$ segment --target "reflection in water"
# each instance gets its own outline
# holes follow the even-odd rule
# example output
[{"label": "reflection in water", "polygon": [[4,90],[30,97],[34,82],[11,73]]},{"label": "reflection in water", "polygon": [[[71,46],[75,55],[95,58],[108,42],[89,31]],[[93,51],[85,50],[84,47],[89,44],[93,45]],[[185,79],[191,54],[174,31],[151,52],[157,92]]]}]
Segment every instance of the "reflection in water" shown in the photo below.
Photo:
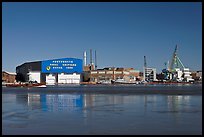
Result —
[{"label": "reflection in water", "polygon": [[91,108],[97,106],[102,106],[107,104],[112,105],[117,104],[121,104],[125,103],[130,102],[132,97],[126,96],[127,97],[119,96],[105,95],[85,94],[81,95],[77,94],[43,94],[29,93],[26,95],[24,95],[23,99],[21,94],[21,96],[17,96],[18,103],[22,103],[26,101],[25,100],[24,98],[27,97],[27,103],[30,109],[34,110],[35,109],[40,109],[44,111],[65,111],[69,110],[69,111],[78,109],[87,108]]},{"label": "reflection in water", "polygon": [[[161,106],[162,109],[165,109],[159,112],[180,112],[184,109],[184,108],[192,106],[191,105],[190,99],[191,101],[191,96],[185,95],[168,95],[166,96],[144,95],[144,106],[147,110],[147,107],[151,107],[154,108],[154,107],[158,108],[158,106]],[[156,111],[158,112],[160,111]]]},{"label": "reflection in water", "polygon": [[43,106],[44,110],[45,108],[49,111],[57,111],[72,110],[76,110],[77,108],[81,109],[83,104],[83,99],[82,95],[74,95],[66,94],[62,95],[58,94],[60,95],[47,95],[45,96],[44,94],[44,99],[46,100],[43,100],[44,106],[43,104],[44,108]]},{"label": "reflection in water", "polygon": [[83,105],[83,97],[82,95],[66,94],[38,94],[28,93],[28,104],[29,108],[34,109],[42,109],[44,111],[68,111],[77,110],[75,109],[80,108],[81,109]]},{"label": "reflection in water", "polygon": [[28,93],[28,98],[27,96],[28,100],[27,98],[28,102],[27,103],[30,109],[32,110],[37,109],[41,109],[41,102],[40,98],[41,100],[40,94],[36,94]]},{"label": "reflection in water", "polygon": [[26,104],[28,101],[28,94],[16,94],[16,103],[21,104]]},{"label": "reflection in water", "polygon": [[28,124],[29,119],[30,121],[31,115],[27,113],[26,114],[26,109],[25,105],[27,102],[27,98],[26,100],[27,95],[23,94],[24,95],[18,94],[2,94],[2,123],[4,123],[4,126],[1,128],[23,128],[27,126]]},{"label": "reflection in water", "polygon": [[3,132],[7,134],[26,134],[25,132],[34,134],[39,133],[51,134],[55,133],[64,134],[118,134],[157,134],[190,133],[200,133],[202,124],[201,122],[202,118],[202,96],[174,95],[165,95],[143,94],[137,95],[131,94],[118,94],[78,93],[51,93],[29,92],[19,93],[17,92],[12,94],[2,93],[2,100],[3,106],[2,114]]},{"label": "reflection in water", "polygon": [[84,105],[85,109],[87,107],[91,107],[103,105],[108,104],[112,105],[117,104],[123,104],[125,99],[125,96],[112,95],[104,94],[106,95],[102,94],[84,94]]},{"label": "reflection in water", "polygon": [[21,95],[16,94],[16,102],[22,104],[26,102],[27,102],[28,106],[31,110],[38,109],[40,109],[44,111],[70,111],[82,109],[87,109],[87,108],[91,109],[95,107],[110,105],[114,106],[115,105],[131,103],[135,103],[137,102],[141,104],[141,105],[144,104],[145,111],[147,111],[148,106],[149,107],[153,108],[158,106],[158,105],[162,106],[163,105],[168,110],[162,110],[165,111],[172,112],[176,112],[180,111],[183,106],[181,105],[188,106],[190,98],[190,96],[168,95],[169,96],[148,95],[139,96],[121,95],[96,94],[82,94],[84,95],[78,94],[47,94],[27,93],[29,94]]},{"label": "reflection in water", "polygon": [[181,108],[181,105],[188,105],[190,98],[190,96],[184,96],[176,95],[178,96],[173,95],[175,96],[167,96],[168,109],[169,109],[173,111],[177,111],[176,112],[180,110],[181,110],[182,106]]}]

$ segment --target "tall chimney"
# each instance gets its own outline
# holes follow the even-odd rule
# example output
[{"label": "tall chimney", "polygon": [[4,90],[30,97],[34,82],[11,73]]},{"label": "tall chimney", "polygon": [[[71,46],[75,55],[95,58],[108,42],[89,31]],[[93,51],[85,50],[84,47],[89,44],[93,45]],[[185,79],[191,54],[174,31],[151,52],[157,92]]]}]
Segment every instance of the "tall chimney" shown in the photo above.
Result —
[{"label": "tall chimney", "polygon": [[92,49],[90,49],[90,65],[92,65]]},{"label": "tall chimney", "polygon": [[92,49],[90,49],[90,67],[89,65],[90,70],[94,69],[92,67]]},{"label": "tall chimney", "polygon": [[86,66],[87,59],[86,56],[86,51],[84,51],[84,66]]}]

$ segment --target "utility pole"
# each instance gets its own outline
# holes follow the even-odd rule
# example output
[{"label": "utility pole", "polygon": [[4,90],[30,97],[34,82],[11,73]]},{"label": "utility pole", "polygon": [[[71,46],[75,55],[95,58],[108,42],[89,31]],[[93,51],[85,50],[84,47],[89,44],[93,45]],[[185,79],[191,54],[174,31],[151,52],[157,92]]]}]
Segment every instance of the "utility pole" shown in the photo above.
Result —
[{"label": "utility pole", "polygon": [[95,51],[95,70],[97,70],[97,61],[96,50]]}]

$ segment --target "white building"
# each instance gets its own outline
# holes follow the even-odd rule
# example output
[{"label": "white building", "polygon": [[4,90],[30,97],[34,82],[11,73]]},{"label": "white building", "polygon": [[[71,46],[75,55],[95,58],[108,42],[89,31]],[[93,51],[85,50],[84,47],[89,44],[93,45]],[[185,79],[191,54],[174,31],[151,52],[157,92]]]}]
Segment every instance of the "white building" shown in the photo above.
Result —
[{"label": "white building", "polygon": [[41,72],[39,71],[29,71],[28,74],[28,81],[38,81],[36,82],[40,83]]},{"label": "white building", "polygon": [[49,85],[54,85],[56,82],[56,76],[53,74],[47,74],[46,77],[46,84]]},{"label": "white building", "polygon": [[191,73],[189,69],[190,68],[184,68],[183,71],[184,82],[185,80],[187,82],[194,81],[194,78],[193,80],[191,74],[190,76]]},{"label": "white building", "polygon": [[175,69],[174,80],[178,81],[182,81],[183,79],[182,74],[183,76],[183,72],[179,69],[181,68],[177,68]]},{"label": "white building", "polygon": [[67,83],[72,84],[80,83],[80,74],[72,73],[74,74],[70,74],[60,73],[62,74],[58,74],[58,83],[61,84],[69,84]]},{"label": "white building", "polygon": [[202,80],[202,71],[197,71],[196,76],[197,77],[199,77],[199,80]]},{"label": "white building", "polygon": [[144,66],[143,73],[143,80],[146,81],[156,81],[157,80],[156,77],[156,68],[145,68]]}]

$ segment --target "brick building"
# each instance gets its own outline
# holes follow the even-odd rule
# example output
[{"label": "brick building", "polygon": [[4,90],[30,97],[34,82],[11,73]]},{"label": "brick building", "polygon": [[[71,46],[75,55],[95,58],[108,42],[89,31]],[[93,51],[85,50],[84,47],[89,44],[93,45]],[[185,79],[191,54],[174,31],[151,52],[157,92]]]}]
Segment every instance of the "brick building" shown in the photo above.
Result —
[{"label": "brick building", "polygon": [[4,71],[2,73],[2,82],[10,83],[14,83],[16,80],[16,74],[14,73],[12,73]]},{"label": "brick building", "polygon": [[135,81],[139,76],[139,71],[137,70],[132,69],[134,68],[119,68],[112,67],[108,68],[105,68],[101,69],[93,70],[84,71],[84,74],[83,81],[98,82],[103,80],[107,81],[119,79],[125,79],[127,81]]}]

